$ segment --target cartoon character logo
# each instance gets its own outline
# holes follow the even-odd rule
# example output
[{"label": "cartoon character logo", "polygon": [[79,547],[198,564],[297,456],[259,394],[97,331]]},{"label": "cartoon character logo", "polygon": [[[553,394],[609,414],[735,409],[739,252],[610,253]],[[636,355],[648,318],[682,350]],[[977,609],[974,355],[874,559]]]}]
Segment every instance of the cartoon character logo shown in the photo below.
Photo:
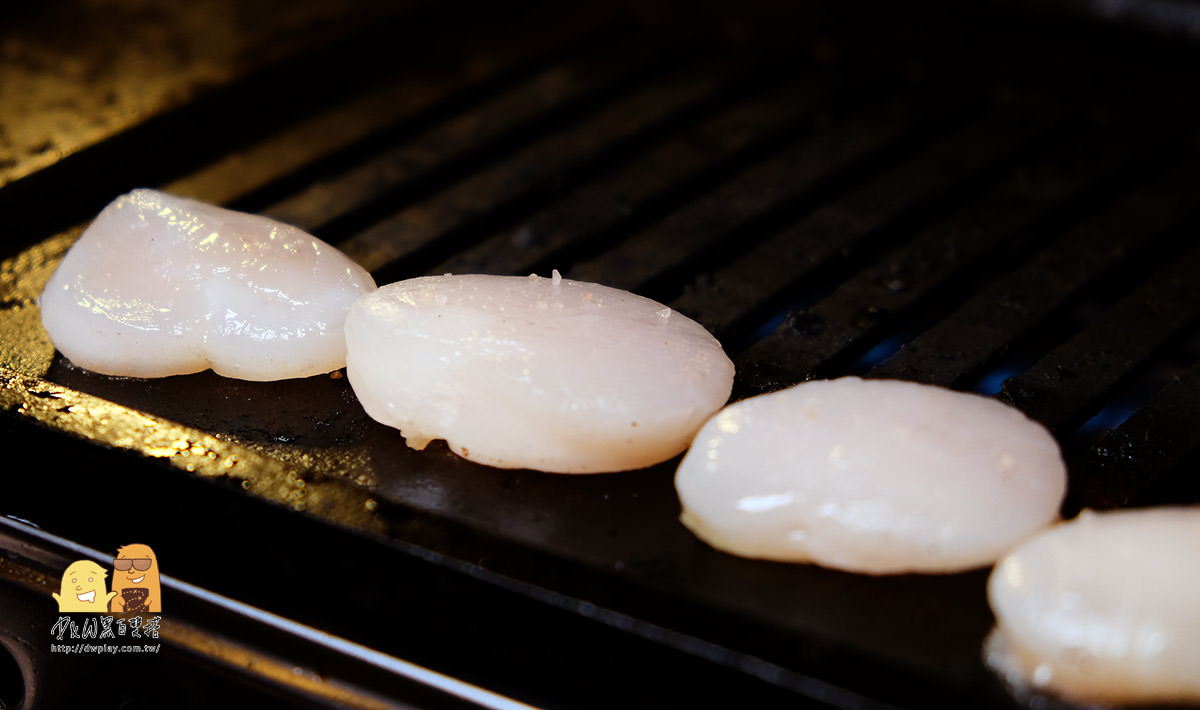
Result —
[{"label": "cartoon character logo", "polygon": [[64,572],[61,582],[60,593],[51,593],[58,603],[60,612],[88,612],[107,613],[110,600],[117,596],[117,592],[107,592],[105,585],[106,571],[99,565],[89,560],[79,560],[70,564]]},{"label": "cartoon character logo", "polygon": [[162,606],[159,571],[155,554],[149,546],[142,544],[131,544],[119,548],[117,556],[113,563],[114,569],[112,588],[117,594],[111,604],[111,611],[115,613],[132,612],[162,612]]}]

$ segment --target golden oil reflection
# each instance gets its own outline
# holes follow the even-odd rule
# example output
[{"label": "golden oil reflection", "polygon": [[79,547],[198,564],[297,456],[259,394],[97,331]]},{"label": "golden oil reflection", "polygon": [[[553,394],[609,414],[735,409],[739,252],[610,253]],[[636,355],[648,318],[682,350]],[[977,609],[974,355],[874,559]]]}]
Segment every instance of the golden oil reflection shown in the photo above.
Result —
[{"label": "golden oil reflection", "polygon": [[[63,257],[87,226],[82,224],[35,245],[0,263],[0,406],[65,433],[163,460],[185,471],[208,477],[225,477],[237,480],[244,491],[356,527],[377,531],[382,525],[374,512],[377,506],[366,490],[375,483],[365,474],[336,481],[341,472],[356,469],[346,460],[329,461],[293,447],[223,440],[209,434],[40,379],[50,370],[56,351],[42,325],[38,298]],[[366,455],[361,452],[343,452],[341,458]],[[309,473],[330,478],[310,479]]]},{"label": "golden oil reflection", "polygon": [[239,482],[241,488],[255,495],[365,530],[381,531],[384,523],[374,514],[375,508],[368,492],[340,480],[308,477],[302,460],[291,463],[257,451],[240,443],[225,441],[205,432],[137,411],[109,401],[0,366],[0,408],[38,422],[57,431],[165,461],[173,467],[205,477],[231,479]]},{"label": "golden oil reflection", "polygon": [[84,230],[80,226],[45,240],[0,263],[0,366],[25,375],[40,377],[49,370],[54,356],[54,348],[42,325],[38,299],[47,282],[69,248]]}]

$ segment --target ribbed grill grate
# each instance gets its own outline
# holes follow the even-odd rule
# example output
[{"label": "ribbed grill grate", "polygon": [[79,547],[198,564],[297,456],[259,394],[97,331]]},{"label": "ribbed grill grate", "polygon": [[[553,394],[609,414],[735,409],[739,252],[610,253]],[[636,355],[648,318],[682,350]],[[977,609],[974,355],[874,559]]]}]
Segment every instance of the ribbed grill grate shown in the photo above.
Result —
[{"label": "ribbed grill grate", "polygon": [[[1195,107],[1171,97],[1171,74],[1146,87],[1138,65],[1120,73],[1082,39],[1056,44],[1030,29],[1030,56],[1015,57],[1001,30],[948,31],[921,42],[881,29],[858,33],[825,21],[789,34],[784,28],[656,21],[600,12],[571,18],[535,15],[500,32],[446,40],[432,61],[373,66],[377,75],[347,93],[315,85],[308,110],[225,146],[217,141],[201,167],[170,174],[161,187],[283,218],[339,245],[384,282],[432,272],[549,273],[642,292],[701,322],[719,336],[739,366],[734,396],[741,397],[824,376],[898,377],[995,395],[1047,424],[1063,442],[1072,475],[1067,515],[1081,508],[1196,501],[1200,253],[1195,245],[1200,189]],[[693,653],[790,693],[848,707],[955,699],[1004,708],[1010,702],[977,658],[989,622],[981,573],[939,578],[874,579],[736,559],[708,550],[677,523],[671,463],[643,472],[576,479],[487,469],[455,459],[443,446],[409,452],[397,434],[366,419],[343,378],[255,384],[198,375],[149,383],[96,377],[57,360],[24,373],[192,427],[283,461],[312,485],[358,489],[379,503],[373,531],[533,585],[546,604],[579,609],[628,633]],[[27,254],[5,264],[6,309],[28,308],[34,259]],[[1091,52],[1099,74],[1059,91],[1081,52]],[[131,185],[100,177],[85,193],[100,203]],[[212,108],[169,119],[198,132]],[[60,169],[73,185],[90,162],[85,155]],[[16,329],[0,337],[0,354],[12,365]],[[173,491],[193,484],[175,471]],[[50,205],[53,183],[34,196]],[[151,151],[134,132],[124,143]]]}]

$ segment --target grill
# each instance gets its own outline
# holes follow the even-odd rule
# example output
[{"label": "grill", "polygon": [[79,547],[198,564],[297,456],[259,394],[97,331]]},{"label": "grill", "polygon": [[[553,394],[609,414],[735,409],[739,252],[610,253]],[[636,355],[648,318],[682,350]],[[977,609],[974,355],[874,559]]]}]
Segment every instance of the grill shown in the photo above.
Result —
[{"label": "grill", "polygon": [[[0,285],[0,428],[6,465],[1,481],[0,640],[16,659],[0,669],[0,700],[13,706],[27,690],[48,703],[67,677],[130,707],[201,707],[235,692],[260,704],[445,707],[502,701],[460,692],[399,663],[399,658],[531,704],[553,707],[666,707],[715,702],[844,708],[1021,706],[983,666],[979,650],[992,621],[983,590],[987,571],[940,577],[870,577],[727,557],[696,541],[679,523],[672,462],[637,472],[576,478],[490,469],[455,458],[440,441],[418,453],[365,415],[342,376],[256,384],[201,374],[150,381],[108,378],[75,368],[54,354],[37,324],[36,297],[54,265],[89,218],[117,194],[143,184],[281,218],[339,246],[383,282],[434,273],[562,274],[632,290],[697,319],[718,336],[738,367],[734,398],[844,374],[911,379],[999,397],[1046,424],[1061,441],[1071,474],[1065,511],[1198,501],[1196,413],[1200,412],[1197,106],[1189,3],[1121,7],[1120,22],[1089,15],[1074,3],[1033,11],[1018,3],[914,13],[864,3],[840,10],[713,5],[632,9],[608,2],[573,8],[420,2],[332,15],[319,3],[278,4],[263,30],[220,25],[227,3],[210,0],[212,12],[192,24],[273,45],[270,55],[246,55],[217,81],[181,74],[175,97],[76,149],[51,143],[5,161],[0,210],[6,217]],[[153,545],[168,576],[161,656],[88,661],[47,654],[57,576],[71,559],[106,556],[131,540]],[[156,670],[143,685],[110,683],[142,662]],[[26,11],[12,26],[50,33],[38,12]],[[138,26],[169,23],[151,12]]]}]

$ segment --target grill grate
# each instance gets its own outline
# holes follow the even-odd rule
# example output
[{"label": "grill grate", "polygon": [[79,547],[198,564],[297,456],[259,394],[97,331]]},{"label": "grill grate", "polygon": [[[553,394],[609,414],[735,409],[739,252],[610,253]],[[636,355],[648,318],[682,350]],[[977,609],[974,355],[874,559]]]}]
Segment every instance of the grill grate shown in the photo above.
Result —
[{"label": "grill grate", "polygon": [[[911,379],[997,395],[1047,424],[1063,442],[1072,474],[1067,515],[1082,507],[1200,501],[1196,479],[1200,295],[1195,240],[1200,174],[1194,131],[1197,109],[1167,90],[1195,63],[1113,65],[1093,39],[1050,37],[1018,26],[1030,54],[1014,56],[1009,26],[942,19],[944,31],[911,42],[922,23],[898,18],[873,32],[835,15],[763,23],[681,22],[594,8],[568,18],[548,8],[488,32],[489,15],[463,32],[427,32],[435,60],[388,64],[375,53],[318,56],[351,73],[370,59],[371,76],[348,88],[314,87],[305,110],[210,145],[211,153],[149,171],[166,189],[273,215],[336,243],[385,282],[428,272],[548,273],[635,290],[697,319],[719,336],[738,364],[735,397],[843,373]],[[678,524],[672,462],[642,472],[579,478],[487,469],[461,461],[439,444],[413,453],[396,433],[367,419],[343,378],[248,384],[204,374],[147,382],[99,377],[34,348],[33,298],[76,229],[52,237],[32,216],[54,202],[57,184],[76,185],[113,147],[103,144],[45,176],[0,188],[0,204],[28,203],[19,222],[44,242],[14,244],[0,274],[0,360],[10,411],[2,434],[16,447],[33,419],[48,427],[48,447],[80,432],[135,455],[114,460],[96,446],[63,463],[47,481],[1,484],[8,510],[101,549],[113,546],[54,507],[48,491],[69,484],[111,503],[119,493],[78,480],[89,465],[155,488],[140,494],[165,548],[202,585],[536,702],[609,705],[633,687],[613,678],[664,648],[715,669],[706,684],[683,662],[661,663],[665,686],[643,698],[647,706],[725,690],[850,708],[957,701],[1001,709],[1014,704],[978,660],[990,619],[983,593],[984,574],[876,579],[726,557],[697,542]],[[373,569],[391,565],[483,581],[489,592],[416,599],[432,582],[396,580],[425,612],[403,611],[384,629],[362,629],[331,607],[392,611],[376,589],[333,589],[321,601],[276,599],[266,582],[236,585],[212,572],[224,559],[179,531],[213,513],[162,501],[166,493],[247,512],[257,551],[280,558],[242,576],[253,581],[269,570],[298,579],[327,528],[358,548],[337,552]],[[101,412],[81,391],[113,402],[104,417],[161,417],[223,442],[212,451],[273,463],[211,490],[190,474],[157,466],[149,439],[124,439],[73,423]],[[249,80],[169,119],[193,131],[259,80]],[[99,204],[142,178],[127,168],[84,189],[87,204]],[[498,634],[513,634],[517,650],[563,675],[553,680],[521,669]],[[290,554],[266,527],[268,519],[307,543]],[[119,145],[152,152],[154,131],[136,128]],[[38,395],[70,401],[57,415],[27,404]],[[546,639],[567,645],[562,657],[598,668],[565,670]],[[445,31],[461,14],[415,9]],[[433,641],[447,627],[469,632],[471,641]],[[562,634],[604,641],[589,651]],[[315,514],[275,511],[261,497]],[[490,667],[464,665],[459,654],[482,658]],[[110,520],[114,535],[139,531]],[[273,72],[312,64],[303,57]],[[519,607],[525,622],[502,618]]]}]

